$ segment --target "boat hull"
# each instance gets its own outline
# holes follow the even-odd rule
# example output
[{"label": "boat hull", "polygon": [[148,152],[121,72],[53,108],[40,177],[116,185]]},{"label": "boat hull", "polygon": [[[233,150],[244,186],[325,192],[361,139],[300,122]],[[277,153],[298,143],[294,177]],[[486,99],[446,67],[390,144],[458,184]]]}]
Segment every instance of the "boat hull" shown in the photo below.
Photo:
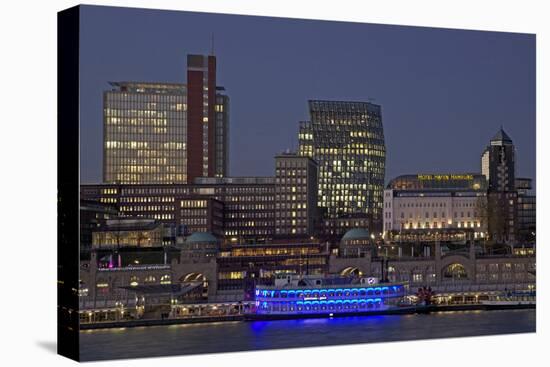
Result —
[{"label": "boat hull", "polygon": [[399,307],[389,309],[358,312],[318,313],[273,314],[248,314],[244,315],[244,321],[251,321],[287,320],[297,319],[328,318],[352,317],[363,316],[399,315],[414,314],[428,314],[434,312],[465,311],[481,311],[502,310],[525,309],[536,309],[536,304],[532,303],[523,303],[519,304],[481,304],[459,305],[438,305]]},{"label": "boat hull", "polygon": [[257,314],[253,313],[245,315],[245,320],[249,321],[272,320],[304,319],[319,318],[335,318],[344,317],[367,316],[394,315],[399,315],[415,313],[418,307],[396,307],[396,308],[380,310],[363,311],[353,312],[340,312],[332,313],[328,312],[310,313],[266,314]]}]

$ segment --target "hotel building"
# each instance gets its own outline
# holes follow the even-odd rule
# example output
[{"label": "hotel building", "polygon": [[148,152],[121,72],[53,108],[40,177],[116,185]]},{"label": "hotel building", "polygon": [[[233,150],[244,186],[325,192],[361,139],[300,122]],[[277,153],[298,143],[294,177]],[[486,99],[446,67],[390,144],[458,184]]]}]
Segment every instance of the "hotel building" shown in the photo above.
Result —
[{"label": "hotel building", "polygon": [[227,175],[228,147],[228,117],[229,99],[224,93],[224,88],[216,86],[216,60],[214,56],[188,55],[187,62],[187,84],[130,82],[111,82],[112,90],[104,92],[104,144],[103,169],[104,183],[190,183],[196,177],[222,177]]},{"label": "hotel building", "polygon": [[299,133],[299,154],[313,158],[318,164],[318,206],[324,210],[326,219],[334,219],[349,215],[366,215],[369,219],[369,229],[379,231],[382,227],[382,213],[386,155],[380,105],[364,102],[330,101],[310,100],[309,105],[310,121],[301,122]]},{"label": "hotel building", "polygon": [[486,213],[487,199],[486,182],[483,175],[466,173],[467,174],[425,174],[400,176],[390,181],[384,193],[384,233],[390,238],[399,235],[419,233],[432,233],[447,234],[473,232],[474,238],[483,238],[487,231],[487,222]]}]

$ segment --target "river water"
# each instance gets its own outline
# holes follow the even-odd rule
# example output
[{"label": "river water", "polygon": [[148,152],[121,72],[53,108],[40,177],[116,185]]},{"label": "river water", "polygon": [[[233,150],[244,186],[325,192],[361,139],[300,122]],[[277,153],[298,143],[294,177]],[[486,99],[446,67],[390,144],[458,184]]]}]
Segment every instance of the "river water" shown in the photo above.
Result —
[{"label": "river water", "polygon": [[343,318],[245,322],[223,322],[204,324],[194,324],[80,331],[81,358],[82,361],[127,358],[150,357],[176,355],[282,348],[394,341],[516,333],[534,332],[536,324],[535,310],[509,310],[505,311],[457,311],[425,314],[349,317]]}]

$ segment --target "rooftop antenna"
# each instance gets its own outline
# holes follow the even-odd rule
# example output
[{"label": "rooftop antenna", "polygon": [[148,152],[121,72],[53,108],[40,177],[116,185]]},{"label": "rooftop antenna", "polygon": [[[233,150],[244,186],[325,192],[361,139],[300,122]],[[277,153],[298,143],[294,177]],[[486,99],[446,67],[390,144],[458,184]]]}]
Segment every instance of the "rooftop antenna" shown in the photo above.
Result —
[{"label": "rooftop antenna", "polygon": [[214,33],[211,33],[211,49],[210,53],[213,57],[214,53]]}]

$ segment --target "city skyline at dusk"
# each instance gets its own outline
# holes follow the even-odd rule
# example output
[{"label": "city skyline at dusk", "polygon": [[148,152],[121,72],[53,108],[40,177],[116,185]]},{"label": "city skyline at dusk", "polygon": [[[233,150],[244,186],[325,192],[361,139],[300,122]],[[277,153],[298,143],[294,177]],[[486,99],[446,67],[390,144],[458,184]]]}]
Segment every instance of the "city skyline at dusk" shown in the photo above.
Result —
[{"label": "city skyline at dusk", "polygon": [[190,53],[209,53],[214,33],[214,52],[218,61],[218,85],[224,86],[231,99],[229,176],[269,176],[273,174],[272,159],[278,153],[287,149],[297,150],[298,122],[307,119],[307,100],[314,99],[369,101],[381,105],[387,151],[386,182],[399,175],[417,172],[479,172],[482,149],[502,124],[517,146],[517,176],[535,178],[535,35],[313,21],[115,8],[89,7],[83,6],[81,64],[81,138],[81,179],[83,183],[102,182],[102,93],[109,88],[108,81],[133,81],[186,83],[186,55]]},{"label": "city skyline at dusk", "polygon": [[537,291],[536,90],[536,34],[528,34],[360,23],[80,5],[58,12],[58,188],[57,198],[58,268],[58,354],[80,361],[147,357],[536,332]]}]

